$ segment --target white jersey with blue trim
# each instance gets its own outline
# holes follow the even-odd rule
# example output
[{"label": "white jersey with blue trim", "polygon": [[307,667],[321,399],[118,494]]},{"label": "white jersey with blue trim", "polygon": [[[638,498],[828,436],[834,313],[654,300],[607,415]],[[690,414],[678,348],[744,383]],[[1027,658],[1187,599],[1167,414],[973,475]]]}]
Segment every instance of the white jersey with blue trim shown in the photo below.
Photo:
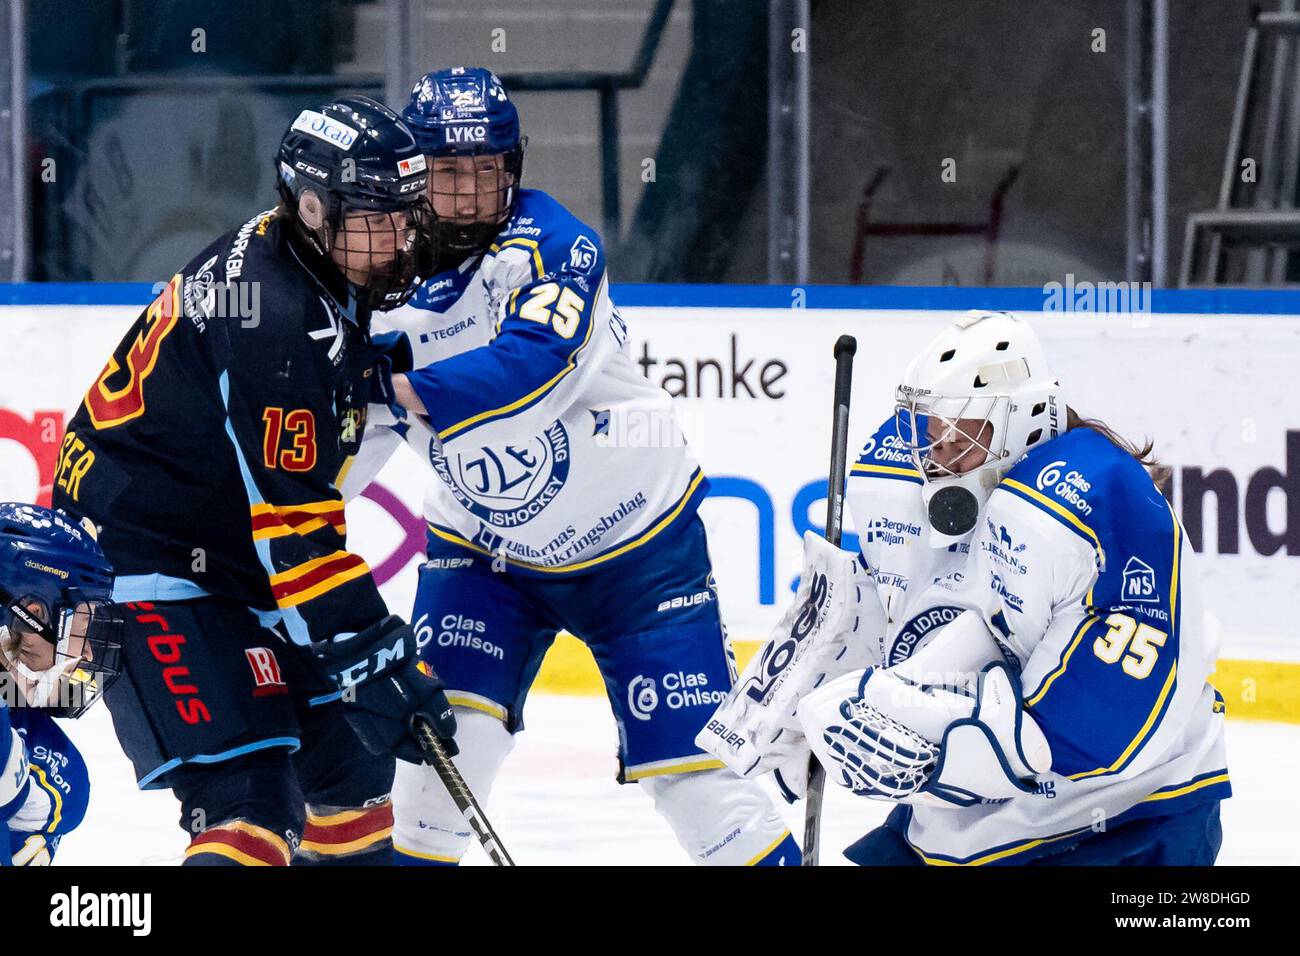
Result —
[{"label": "white jersey with blue trim", "polygon": [[[1042,854],[1131,819],[1179,812],[1183,807],[1230,796],[1223,732],[1223,699],[1208,682],[1218,649],[1204,625],[1194,555],[1171,509],[1140,464],[1095,430],[1075,429],[1031,451],[1009,471],[984,505],[961,565],[950,568],[951,552],[936,567],[909,553],[928,549],[919,535],[888,542],[884,551],[864,539],[864,555],[877,573],[884,597],[900,584],[880,571],[923,578],[927,584],[908,601],[904,581],[899,617],[911,621],[944,602],[934,589],[949,586],[953,605],[978,610],[1012,668],[1019,673],[1025,707],[1043,731],[1052,749],[1052,764],[1034,793],[962,809],[914,806],[900,826],[908,842],[928,863],[1011,863]],[[903,489],[910,465],[870,455],[853,470]],[[901,648],[894,633],[885,646],[906,658],[928,634]],[[858,489],[862,506],[879,489]]]},{"label": "white jersey with blue trim", "polygon": [[603,250],[598,236],[544,192],[523,190],[514,216],[485,254],[428,280],[407,306],[375,318],[376,327],[403,331],[411,343],[416,370],[408,379],[428,410],[428,418],[395,423],[386,410],[374,408],[362,451],[345,484],[345,495],[359,493],[402,437],[436,472],[423,504],[431,535],[502,558],[513,568],[540,574],[574,573],[627,556],[692,515],[708,486],[683,437],[668,394],[642,376],[626,349],[627,328],[610,298]]}]

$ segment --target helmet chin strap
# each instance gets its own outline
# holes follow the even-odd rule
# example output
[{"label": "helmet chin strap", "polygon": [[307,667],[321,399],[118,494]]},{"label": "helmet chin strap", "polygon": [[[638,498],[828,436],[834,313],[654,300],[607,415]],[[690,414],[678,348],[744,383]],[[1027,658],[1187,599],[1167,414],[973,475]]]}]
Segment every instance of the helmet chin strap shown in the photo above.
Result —
[{"label": "helmet chin strap", "polygon": [[947,548],[966,539],[975,528],[982,508],[1001,476],[1001,471],[989,468],[982,468],[960,476],[925,482],[922,487],[922,499],[925,505],[927,520],[930,527],[929,544],[934,549]]}]

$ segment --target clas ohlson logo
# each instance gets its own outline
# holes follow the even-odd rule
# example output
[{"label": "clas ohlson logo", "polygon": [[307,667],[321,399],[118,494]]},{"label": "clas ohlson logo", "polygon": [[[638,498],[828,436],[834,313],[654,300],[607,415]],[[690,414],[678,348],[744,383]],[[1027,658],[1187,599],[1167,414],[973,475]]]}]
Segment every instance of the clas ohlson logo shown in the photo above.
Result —
[{"label": "clas ohlson logo", "polygon": [[710,690],[708,674],[676,671],[663,674],[658,681],[652,677],[637,674],[628,684],[628,705],[632,716],[639,720],[649,720],[661,703],[671,710],[680,710],[686,707],[705,705],[715,706],[725,700],[726,694],[723,690]]}]

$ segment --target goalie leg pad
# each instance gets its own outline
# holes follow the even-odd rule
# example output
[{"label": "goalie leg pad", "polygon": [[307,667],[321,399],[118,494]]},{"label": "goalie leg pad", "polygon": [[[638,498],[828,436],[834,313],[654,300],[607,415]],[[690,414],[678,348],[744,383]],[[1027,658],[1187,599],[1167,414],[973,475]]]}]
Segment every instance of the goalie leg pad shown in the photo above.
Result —
[{"label": "goalie leg pad", "polygon": [[798,846],[762,787],[755,781],[742,779],[724,768],[693,773],[657,776],[643,779],[639,783],[653,799],[657,810],[673,828],[679,842],[697,864],[719,866],[764,865],[797,866],[801,861]]},{"label": "goalie leg pad", "polygon": [[[428,765],[414,765],[403,762],[398,765],[394,790],[394,819],[393,842],[396,862],[403,865],[455,865],[462,857],[472,837],[468,823],[452,801],[436,771]],[[486,806],[490,790],[501,767],[514,745],[514,739],[501,720],[479,711],[455,707],[461,752],[453,761],[481,806]]]},{"label": "goalie leg pad", "polygon": [[751,659],[737,683],[697,735],[696,743],[740,775],[752,778],[807,757],[808,745],[794,711],[800,699],[812,689],[824,687],[830,679],[879,661],[879,640],[884,631],[884,613],[875,588],[857,558],[809,532],[804,537],[804,565],[798,592],[762,649]]}]

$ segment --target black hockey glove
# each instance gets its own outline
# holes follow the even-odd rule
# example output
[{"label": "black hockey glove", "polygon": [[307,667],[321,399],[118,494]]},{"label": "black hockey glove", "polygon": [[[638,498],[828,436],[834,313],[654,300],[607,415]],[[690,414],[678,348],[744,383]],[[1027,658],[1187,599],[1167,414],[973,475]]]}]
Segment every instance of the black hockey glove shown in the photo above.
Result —
[{"label": "black hockey glove", "polygon": [[371,336],[371,345],[376,354],[376,358],[383,356],[389,360],[389,365],[393,373],[402,373],[413,371],[413,354],[410,342],[405,332],[397,331],[376,334]]},{"label": "black hockey glove", "polygon": [[[370,375],[369,403],[385,405],[393,409],[400,409],[392,382],[392,375],[409,372],[413,369],[413,355],[409,340],[404,332],[396,331],[372,336],[373,363]],[[398,417],[404,417],[405,409]]]},{"label": "black hockey glove", "polygon": [[413,763],[423,763],[423,754],[412,731],[415,718],[426,720],[451,756],[459,752],[453,739],[457,723],[440,680],[429,665],[417,657],[414,630],[397,616],[390,616],[354,636],[340,640],[314,643],[313,654],[341,691],[347,719],[367,749],[376,754],[389,754]]}]

